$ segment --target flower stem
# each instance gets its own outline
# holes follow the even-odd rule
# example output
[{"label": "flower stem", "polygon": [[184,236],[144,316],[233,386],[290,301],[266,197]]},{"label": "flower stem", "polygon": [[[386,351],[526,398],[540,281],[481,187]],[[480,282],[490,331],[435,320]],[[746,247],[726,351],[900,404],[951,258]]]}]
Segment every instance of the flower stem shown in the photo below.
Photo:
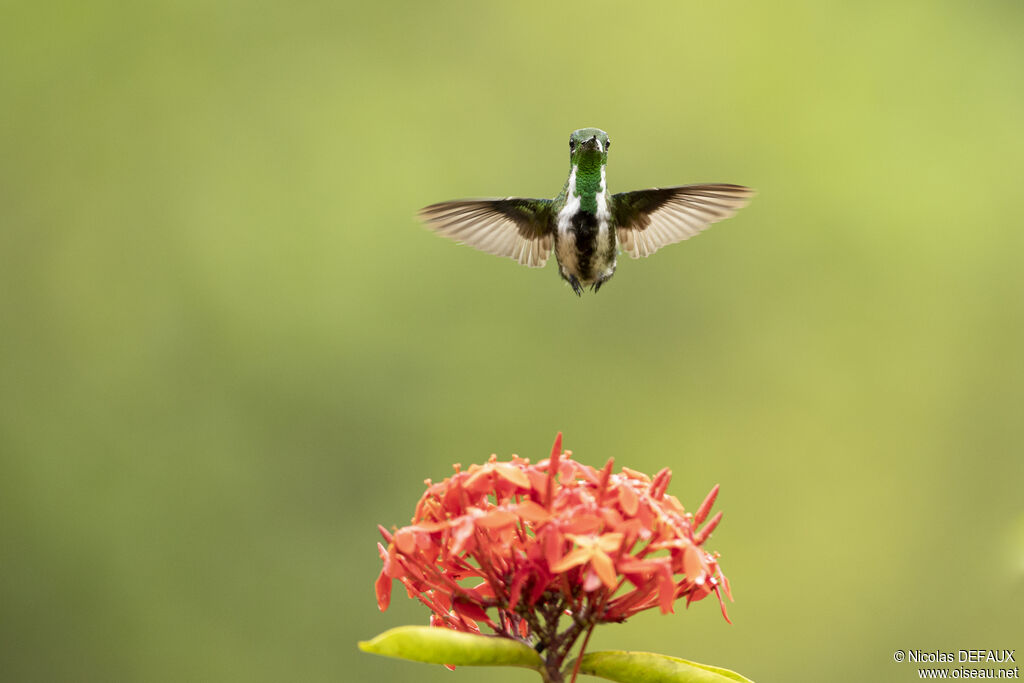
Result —
[{"label": "flower stem", "polygon": [[573,669],[571,682],[575,683],[581,664],[583,655],[585,652],[595,625],[592,623],[586,633],[586,635],[582,644]]}]

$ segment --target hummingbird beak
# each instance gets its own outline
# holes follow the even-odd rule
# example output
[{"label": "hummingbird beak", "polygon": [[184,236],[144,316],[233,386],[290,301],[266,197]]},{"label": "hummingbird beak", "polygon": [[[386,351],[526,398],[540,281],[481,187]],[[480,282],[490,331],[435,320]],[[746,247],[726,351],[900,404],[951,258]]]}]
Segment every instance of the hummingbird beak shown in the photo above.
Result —
[{"label": "hummingbird beak", "polygon": [[598,150],[604,153],[604,146],[602,142],[597,138],[597,135],[593,135],[590,139],[584,141],[582,146]]}]

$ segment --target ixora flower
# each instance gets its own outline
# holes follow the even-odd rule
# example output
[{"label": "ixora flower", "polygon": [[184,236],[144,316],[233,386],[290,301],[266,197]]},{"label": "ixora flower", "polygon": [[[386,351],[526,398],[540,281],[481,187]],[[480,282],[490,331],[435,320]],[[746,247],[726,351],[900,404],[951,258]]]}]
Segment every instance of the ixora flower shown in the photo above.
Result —
[{"label": "ixora flower", "polygon": [[548,458],[534,464],[518,455],[505,462],[492,455],[486,465],[455,466],[455,473],[437,484],[427,480],[427,489],[417,505],[411,524],[391,531],[379,527],[386,544],[377,544],[383,567],[376,584],[378,607],[388,609],[394,579],[431,610],[430,626],[479,635],[484,624],[497,636],[524,644],[542,657],[539,669],[546,681],[563,681],[562,667],[579,636],[585,637],[573,670],[575,676],[591,632],[597,624],[624,620],[642,610],[657,608],[663,613],[673,612],[676,601],[685,598],[687,605],[715,593],[727,622],[723,593],[731,598],[729,585],[718,564],[718,555],[701,547],[721,520],[721,512],[707,520],[719,488],[715,486],[694,513],[687,512],[675,497],[666,493],[672,472],[665,468],[652,477],[624,467],[615,473],[612,458],[600,470],[573,460],[571,451],[562,452],[560,433]]}]

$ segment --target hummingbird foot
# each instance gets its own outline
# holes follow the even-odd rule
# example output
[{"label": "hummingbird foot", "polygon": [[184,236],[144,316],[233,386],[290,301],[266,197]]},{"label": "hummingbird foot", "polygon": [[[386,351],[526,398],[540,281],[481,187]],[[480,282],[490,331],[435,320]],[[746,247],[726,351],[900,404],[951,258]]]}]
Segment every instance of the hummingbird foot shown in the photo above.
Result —
[{"label": "hummingbird foot", "polygon": [[578,278],[574,275],[570,274],[567,279],[573,290],[575,294],[580,298],[584,289]]}]

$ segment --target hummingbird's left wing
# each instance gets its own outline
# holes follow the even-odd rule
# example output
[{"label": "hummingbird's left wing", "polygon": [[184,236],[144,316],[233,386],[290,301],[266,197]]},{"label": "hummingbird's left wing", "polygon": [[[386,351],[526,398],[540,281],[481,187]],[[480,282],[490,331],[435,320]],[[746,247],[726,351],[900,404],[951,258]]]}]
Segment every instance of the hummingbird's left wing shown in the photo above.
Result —
[{"label": "hummingbird's left wing", "polygon": [[684,240],[701,232],[713,223],[730,217],[747,204],[755,191],[743,186],[727,184],[706,184],[652,189],[613,194],[612,209],[620,245],[633,258],[647,257],[664,246]]},{"label": "hummingbird's left wing", "polygon": [[552,200],[509,197],[502,199],[476,199],[451,201],[430,205],[420,210],[419,217],[440,234],[485,252],[514,259],[524,266],[542,267],[551,253],[555,216]]}]

